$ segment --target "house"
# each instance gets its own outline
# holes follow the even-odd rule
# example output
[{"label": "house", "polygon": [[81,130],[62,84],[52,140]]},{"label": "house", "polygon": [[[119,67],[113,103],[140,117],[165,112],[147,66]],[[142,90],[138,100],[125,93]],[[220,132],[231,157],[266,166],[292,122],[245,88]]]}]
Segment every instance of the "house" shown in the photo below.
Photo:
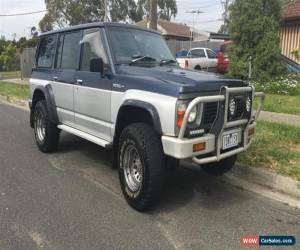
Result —
[{"label": "house", "polygon": [[285,56],[289,59],[297,63],[300,63],[300,62],[291,52],[295,49],[300,49],[300,0],[296,0],[284,6],[284,8],[282,14],[281,26],[280,37],[282,53]]},{"label": "house", "polygon": [[[189,26],[182,24],[172,22],[165,20],[159,19],[158,22],[157,27],[158,31],[162,33],[166,40],[187,41],[191,40],[191,30]],[[147,20],[143,20],[135,24],[138,26],[146,28],[149,28],[149,21]]]},{"label": "house", "polygon": [[[162,33],[166,40],[186,41],[190,41],[192,36],[192,40],[196,42],[214,40],[225,41],[229,40],[229,36],[227,35],[217,33],[213,33],[206,31],[202,31],[197,29],[193,29],[193,28],[185,24],[182,24],[161,19],[160,20],[159,18],[157,27],[158,31]],[[146,28],[149,28],[149,21],[147,20],[143,20],[135,24],[138,26]]]},{"label": "house", "polygon": [[[198,47],[219,48],[222,43],[228,39],[228,36],[221,34],[213,33],[205,31],[201,31],[193,28],[187,25],[160,19],[159,18],[157,28],[158,30],[163,36],[167,41],[167,43],[172,53],[175,55],[178,51]],[[149,28],[149,21],[143,20],[135,24],[138,26],[145,28]]]}]

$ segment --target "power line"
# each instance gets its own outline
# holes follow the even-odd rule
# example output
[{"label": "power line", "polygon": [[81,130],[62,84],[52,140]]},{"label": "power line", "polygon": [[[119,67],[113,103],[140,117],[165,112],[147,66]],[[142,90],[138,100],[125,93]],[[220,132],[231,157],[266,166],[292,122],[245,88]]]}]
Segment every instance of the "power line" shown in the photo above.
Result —
[{"label": "power line", "polygon": [[47,12],[47,10],[39,10],[41,11],[36,11],[24,13],[10,14],[0,14],[0,17],[7,17],[20,16],[29,15],[36,14],[40,13]]}]

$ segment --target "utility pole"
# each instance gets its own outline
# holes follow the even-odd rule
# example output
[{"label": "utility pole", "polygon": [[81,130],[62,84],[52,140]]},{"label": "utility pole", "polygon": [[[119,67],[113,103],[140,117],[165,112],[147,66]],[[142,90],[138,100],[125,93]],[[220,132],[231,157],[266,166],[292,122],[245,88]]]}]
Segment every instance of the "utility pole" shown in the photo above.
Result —
[{"label": "utility pole", "polygon": [[158,19],[157,12],[157,0],[149,0],[149,10],[150,8],[149,15],[149,22],[150,20],[149,27],[150,29],[157,30],[157,23]]},{"label": "utility pole", "polygon": [[205,13],[199,10],[193,10],[191,11],[185,12],[188,13],[193,14],[193,24],[190,34],[191,35],[190,40],[190,48],[192,48],[192,43],[194,34],[195,26],[195,14],[199,15],[200,14]]},{"label": "utility pole", "polygon": [[222,4],[224,10],[223,17],[223,28],[222,33],[227,34],[228,32],[227,26],[227,22],[229,17],[229,7],[231,3],[231,0],[221,0],[221,4]]}]

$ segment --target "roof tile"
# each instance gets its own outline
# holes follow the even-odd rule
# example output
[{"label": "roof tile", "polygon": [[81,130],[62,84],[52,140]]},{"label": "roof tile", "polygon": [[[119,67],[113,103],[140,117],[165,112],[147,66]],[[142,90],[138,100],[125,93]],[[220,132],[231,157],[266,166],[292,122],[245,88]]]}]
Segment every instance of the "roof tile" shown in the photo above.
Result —
[{"label": "roof tile", "polygon": [[298,0],[296,0],[286,5],[283,9],[282,16],[282,20],[287,21],[289,21],[300,20],[300,1]]}]

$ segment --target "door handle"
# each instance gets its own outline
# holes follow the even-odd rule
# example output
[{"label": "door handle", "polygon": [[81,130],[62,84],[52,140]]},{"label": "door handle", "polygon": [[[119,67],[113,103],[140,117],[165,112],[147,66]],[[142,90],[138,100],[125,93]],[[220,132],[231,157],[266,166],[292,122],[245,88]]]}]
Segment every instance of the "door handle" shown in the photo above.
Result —
[{"label": "door handle", "polygon": [[76,81],[78,85],[82,85],[83,84],[83,80],[79,79],[76,80],[78,81]]}]

